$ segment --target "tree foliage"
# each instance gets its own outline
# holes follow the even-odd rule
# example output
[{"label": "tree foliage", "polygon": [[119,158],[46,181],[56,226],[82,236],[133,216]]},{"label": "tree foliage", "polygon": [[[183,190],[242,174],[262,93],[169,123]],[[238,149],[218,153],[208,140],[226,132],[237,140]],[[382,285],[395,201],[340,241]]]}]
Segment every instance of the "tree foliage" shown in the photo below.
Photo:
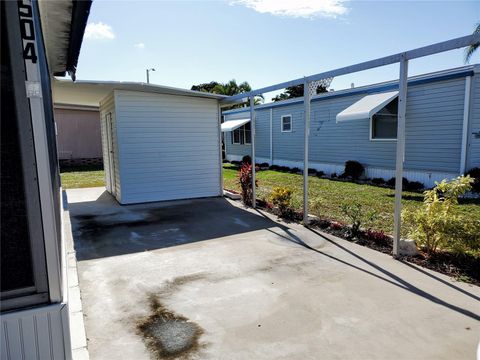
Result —
[{"label": "tree foliage", "polygon": [[[275,102],[280,101],[299,97],[303,97],[304,93],[304,86],[305,85],[301,84],[300,85],[289,87],[286,88],[284,92],[271,99]],[[327,92],[327,88],[321,85],[320,84],[317,88],[316,93],[318,94]]]},{"label": "tree foliage", "polygon": [[[191,90],[200,91],[223,95],[231,96],[251,91],[252,89],[249,83],[245,81],[239,84],[237,83],[235,79],[233,79],[225,83],[221,83],[214,81],[209,82],[191,86]],[[256,96],[254,100],[256,105],[263,103],[263,96]],[[234,105],[228,108],[235,108],[247,106],[249,104],[240,104]]]},{"label": "tree foliage", "polygon": [[[480,46],[480,42],[477,42],[473,44],[466,48],[465,57],[465,63],[468,63],[473,55],[478,49]],[[473,34],[480,34],[480,21],[476,26],[474,30]]]}]

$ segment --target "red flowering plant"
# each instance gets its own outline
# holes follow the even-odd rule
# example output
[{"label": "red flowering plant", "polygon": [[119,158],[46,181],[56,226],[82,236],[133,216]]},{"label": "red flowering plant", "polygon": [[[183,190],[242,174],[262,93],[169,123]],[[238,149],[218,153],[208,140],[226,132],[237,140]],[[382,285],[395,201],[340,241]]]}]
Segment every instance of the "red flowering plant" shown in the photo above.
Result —
[{"label": "red flowering plant", "polygon": [[[252,165],[245,162],[242,165],[239,171],[239,181],[241,188],[241,197],[244,204],[248,206],[252,205],[253,194],[252,177]],[[258,180],[255,181],[255,186],[258,187]]]}]

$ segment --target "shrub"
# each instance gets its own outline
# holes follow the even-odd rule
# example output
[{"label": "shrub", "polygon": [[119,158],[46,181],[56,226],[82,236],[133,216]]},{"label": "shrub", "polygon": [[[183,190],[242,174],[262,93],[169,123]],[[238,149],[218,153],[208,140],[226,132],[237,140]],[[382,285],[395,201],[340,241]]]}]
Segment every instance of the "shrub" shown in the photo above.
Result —
[{"label": "shrub", "polygon": [[335,173],[331,173],[330,177],[333,179],[337,178],[337,176],[338,178],[337,173],[333,172]]},{"label": "shrub", "polygon": [[292,194],[292,190],[290,188],[284,187],[274,187],[272,192],[270,196],[270,200],[274,205],[278,207],[281,214],[284,215],[289,211],[290,207]]},{"label": "shrub", "polygon": [[390,240],[389,236],[384,233],[383,231],[379,231],[368,229],[365,234],[368,238],[369,239],[377,243],[381,244],[385,244],[389,242]]},{"label": "shrub", "polygon": [[457,177],[449,182],[446,180],[436,184],[435,188],[424,192],[424,198],[423,207],[415,211],[405,210],[403,213],[404,220],[414,226],[413,230],[409,234],[416,242],[418,246],[422,248],[428,253],[435,253],[438,249],[449,250],[460,252],[470,249],[476,249],[480,248],[480,221],[471,219],[468,215],[458,215],[453,210],[453,206],[458,204],[458,197],[468,191],[472,188],[473,179],[469,175]]},{"label": "shrub", "polygon": [[361,225],[367,223],[371,221],[375,218],[377,214],[374,210],[366,211],[363,208],[361,204],[357,203],[353,203],[349,204],[344,204],[340,207],[343,213],[350,221],[352,227],[351,230],[351,237],[359,236]]},{"label": "shrub", "polygon": [[[241,167],[239,173],[239,181],[241,188],[241,197],[244,204],[248,206],[252,205],[253,194],[252,177],[252,165],[245,163]],[[258,181],[256,181],[255,186],[258,187]]]},{"label": "shrub", "polygon": [[385,180],[382,178],[374,178],[371,180],[372,184],[379,186],[377,185],[383,185],[385,184]]},{"label": "shrub", "polygon": [[419,191],[425,188],[424,184],[420,182],[416,181],[408,181],[408,183],[404,186],[405,190],[410,191]]},{"label": "shrub", "polygon": [[317,170],[313,168],[309,168],[308,170],[308,174],[311,175],[315,175],[317,174]]},{"label": "shrub", "polygon": [[284,172],[286,172],[290,171],[290,168],[286,166],[279,166],[279,169],[277,170]]},{"label": "shrub", "polygon": [[478,167],[470,169],[467,173],[467,175],[468,175],[475,180],[474,181],[472,185],[472,190],[478,193],[480,193],[480,168]]},{"label": "shrub", "polygon": [[322,171],[317,171],[316,176],[318,177],[322,177],[326,174]]},{"label": "shrub", "polygon": [[265,162],[258,165],[262,168],[269,168],[269,164]]},{"label": "shrub", "polygon": [[296,167],[293,168],[292,169],[291,167],[290,172],[294,174],[302,172],[302,170],[300,168]]},{"label": "shrub", "polygon": [[239,161],[234,160],[230,162],[231,164],[236,165],[241,165],[241,162]]},{"label": "shrub", "polygon": [[252,164],[252,160],[250,156],[248,155],[246,155],[242,157],[242,164]]},{"label": "shrub", "polygon": [[[396,179],[395,177],[391,177],[386,183],[386,185],[393,188],[395,187],[395,183]],[[403,177],[402,180],[402,188],[404,189],[409,186],[409,182],[407,178]]]},{"label": "shrub", "polygon": [[278,170],[279,170],[279,166],[277,165],[272,165],[268,168],[271,170],[275,170],[273,171]]},{"label": "shrub", "polygon": [[343,178],[350,177],[355,180],[359,179],[362,175],[364,172],[364,166],[358,162],[356,161],[350,160],[345,162],[345,169],[343,174],[342,175]]}]

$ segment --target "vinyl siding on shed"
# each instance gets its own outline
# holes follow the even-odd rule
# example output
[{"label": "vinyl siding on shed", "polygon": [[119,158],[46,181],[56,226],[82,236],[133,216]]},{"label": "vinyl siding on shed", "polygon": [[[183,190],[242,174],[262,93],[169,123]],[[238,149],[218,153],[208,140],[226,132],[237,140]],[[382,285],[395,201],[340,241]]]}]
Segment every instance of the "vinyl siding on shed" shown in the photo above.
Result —
[{"label": "vinyl siding on shed", "polygon": [[[465,79],[459,78],[409,86],[408,90],[406,122],[406,151],[405,170],[433,171],[458,173],[460,165]],[[336,123],[336,115],[366,95],[364,94],[356,94],[349,96],[327,98],[311,101],[311,118],[309,160],[316,163],[341,164],[348,160],[356,160],[369,167],[394,169],[395,163],[396,141],[370,141],[370,120],[368,119]],[[304,109],[302,103],[273,107],[273,160],[303,161],[304,121]],[[261,133],[269,126],[268,107],[257,110],[257,133]],[[281,115],[292,115],[293,132],[281,133]],[[227,147],[227,155],[242,155],[249,150],[249,146],[232,146],[230,141]],[[269,149],[269,137],[257,137],[257,149]],[[244,117],[246,113],[225,114],[225,120]],[[477,115],[480,119],[480,107]],[[264,155],[257,153],[258,158]],[[475,101],[477,108],[479,101]],[[480,144],[477,149],[480,153]],[[477,80],[475,85],[479,87]]]},{"label": "vinyl siding on shed", "polygon": [[216,100],[192,97],[117,90],[115,93],[117,129],[120,156],[122,203],[135,203],[164,200],[216,196],[220,195],[220,162],[218,118],[218,104]]}]

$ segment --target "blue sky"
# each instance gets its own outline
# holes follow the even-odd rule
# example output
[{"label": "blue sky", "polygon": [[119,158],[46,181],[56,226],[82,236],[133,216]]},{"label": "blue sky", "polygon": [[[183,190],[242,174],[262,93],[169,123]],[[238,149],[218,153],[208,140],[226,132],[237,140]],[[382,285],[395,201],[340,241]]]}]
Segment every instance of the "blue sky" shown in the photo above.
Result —
[{"label": "blue sky", "polygon": [[[79,60],[77,78],[83,80],[104,80],[145,81],[145,69],[152,66],[157,70],[151,74],[151,83],[187,88],[193,84],[215,80],[225,82],[233,78],[239,81],[248,81],[254,89],[332,69],[469,34],[480,19],[480,1],[401,1],[281,0],[199,1],[116,1],[94,0]],[[463,65],[463,51],[459,50],[410,62],[409,74],[413,75]],[[399,66],[395,65],[334,79],[331,87],[338,90],[347,87],[353,82],[357,86],[397,78]],[[471,63],[480,63],[480,50],[472,59]]]}]

